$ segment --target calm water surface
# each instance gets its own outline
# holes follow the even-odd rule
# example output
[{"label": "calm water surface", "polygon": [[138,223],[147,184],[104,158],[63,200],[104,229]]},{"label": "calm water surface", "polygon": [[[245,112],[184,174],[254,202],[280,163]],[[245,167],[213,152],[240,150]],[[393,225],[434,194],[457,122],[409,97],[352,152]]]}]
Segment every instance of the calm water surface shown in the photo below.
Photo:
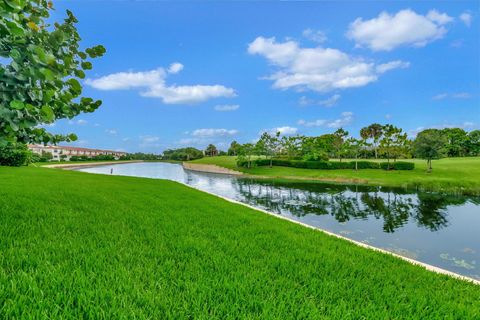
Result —
[{"label": "calm water surface", "polygon": [[190,185],[196,188],[249,204],[325,230],[458,273],[480,280],[480,197],[466,197],[417,192],[394,188],[300,183],[277,183],[246,179],[223,175],[201,173],[184,170],[181,165],[165,163],[131,163],[79,169],[85,172],[107,174],[113,169],[113,174],[119,175],[166,179]]}]

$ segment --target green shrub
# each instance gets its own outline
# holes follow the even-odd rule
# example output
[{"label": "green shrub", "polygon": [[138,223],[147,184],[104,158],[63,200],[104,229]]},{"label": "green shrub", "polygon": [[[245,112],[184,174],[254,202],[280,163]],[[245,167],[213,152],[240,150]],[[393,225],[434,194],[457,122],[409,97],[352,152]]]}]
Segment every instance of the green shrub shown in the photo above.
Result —
[{"label": "green shrub", "polygon": [[[360,169],[380,169],[380,165],[378,162],[364,161],[357,161],[357,168]],[[355,162],[353,162],[353,166],[355,169]]]},{"label": "green shrub", "polygon": [[395,162],[394,162],[393,166],[395,170],[413,170],[415,166],[416,165],[412,162],[409,162],[397,161]]},{"label": "green shrub", "polygon": [[380,168],[384,170],[391,170],[395,169],[393,167],[393,163],[383,162],[381,163],[380,164]]},{"label": "green shrub", "polygon": [[[277,166],[310,169],[332,170],[345,169],[356,169],[355,161],[346,162],[334,161],[310,161],[298,160],[276,159],[272,159],[272,165]],[[357,161],[357,169],[373,169],[396,170],[410,170],[414,169],[414,163],[408,162],[403,162],[399,161],[390,163],[384,162],[381,163],[369,161]],[[260,166],[270,166],[270,159],[258,159],[251,161],[251,167]],[[240,167],[248,167],[248,161],[238,161],[237,164]]]},{"label": "green shrub", "polygon": [[5,166],[18,166],[27,165],[30,161],[32,153],[25,144],[9,144],[0,148],[0,165]]}]

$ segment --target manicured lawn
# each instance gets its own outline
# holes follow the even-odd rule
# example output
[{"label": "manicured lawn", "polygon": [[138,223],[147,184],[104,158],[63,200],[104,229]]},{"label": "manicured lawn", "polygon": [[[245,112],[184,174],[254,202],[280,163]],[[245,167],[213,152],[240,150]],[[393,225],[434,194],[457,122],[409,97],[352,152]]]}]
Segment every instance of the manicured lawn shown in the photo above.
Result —
[{"label": "manicured lawn", "polygon": [[274,178],[323,180],[328,181],[365,183],[375,185],[395,186],[417,188],[433,191],[439,191],[480,195],[480,157],[460,158],[452,158],[437,160],[433,160],[433,170],[430,174],[426,172],[426,161],[422,160],[405,160],[415,162],[415,169],[410,171],[389,171],[368,169],[356,171],[352,170],[329,170],[303,169],[283,167],[258,167],[249,169],[245,168],[237,168],[235,157],[222,156],[224,157],[206,157],[193,162],[214,164],[241,171],[247,174]]},{"label": "manicured lawn", "polygon": [[393,257],[368,250],[304,227],[234,204],[170,181],[90,174],[41,168],[0,168],[0,318],[31,319],[180,319],[184,318],[207,319],[235,319],[242,318],[279,319],[324,318],[347,319],[480,319],[480,286],[430,272]]}]

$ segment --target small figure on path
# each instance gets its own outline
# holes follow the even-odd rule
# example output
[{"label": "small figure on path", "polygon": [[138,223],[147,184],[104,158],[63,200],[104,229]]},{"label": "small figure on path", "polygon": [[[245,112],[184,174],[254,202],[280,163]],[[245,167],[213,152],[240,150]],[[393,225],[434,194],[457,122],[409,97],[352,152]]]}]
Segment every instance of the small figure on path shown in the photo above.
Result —
[{"label": "small figure on path", "polygon": [[111,174],[113,174],[113,168],[111,168],[110,173]]}]

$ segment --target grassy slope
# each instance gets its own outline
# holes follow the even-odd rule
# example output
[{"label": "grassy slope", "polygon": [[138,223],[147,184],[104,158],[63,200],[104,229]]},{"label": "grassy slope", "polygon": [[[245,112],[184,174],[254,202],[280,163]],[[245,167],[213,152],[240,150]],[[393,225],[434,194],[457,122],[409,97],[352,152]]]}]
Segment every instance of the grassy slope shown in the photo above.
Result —
[{"label": "grassy slope", "polygon": [[192,318],[298,318],[377,319],[407,318],[480,319],[480,290],[478,286],[433,273],[395,258],[361,248],[349,243],[214,197],[173,182],[159,180],[99,175],[39,168],[0,168],[0,314],[0,318],[106,318],[110,319],[135,318],[139,319]]},{"label": "grassy slope", "polygon": [[407,160],[415,162],[416,168],[411,171],[358,170],[360,171],[348,170],[326,170],[302,169],[283,167],[259,167],[250,169],[242,168],[236,168],[235,157],[206,157],[193,162],[215,164],[244,172],[253,175],[265,176],[275,178],[319,179],[328,181],[368,183],[374,185],[396,186],[409,187],[417,187],[428,190],[454,192],[470,194],[480,194],[480,157],[468,158],[454,158],[437,160],[433,162],[433,169],[432,173],[426,173],[426,162],[422,160]]}]

